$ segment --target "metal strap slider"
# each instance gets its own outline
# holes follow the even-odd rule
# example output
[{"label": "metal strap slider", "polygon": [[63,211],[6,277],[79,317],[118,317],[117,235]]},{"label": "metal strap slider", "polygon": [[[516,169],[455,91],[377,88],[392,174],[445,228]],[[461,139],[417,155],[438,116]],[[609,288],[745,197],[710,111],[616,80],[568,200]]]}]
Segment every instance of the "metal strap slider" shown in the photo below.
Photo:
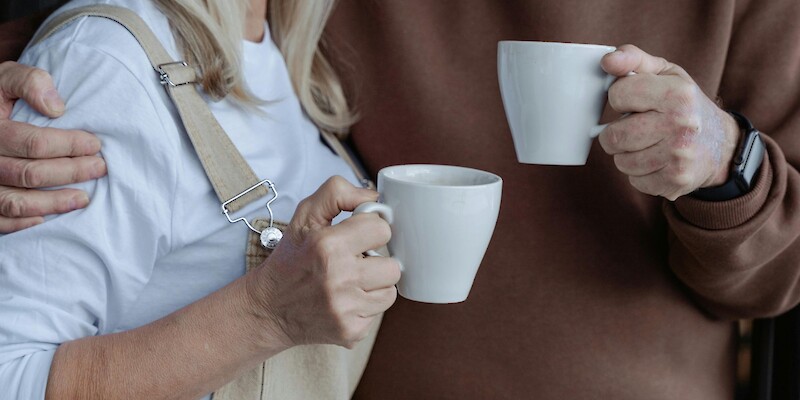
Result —
[{"label": "metal strap slider", "polygon": [[165,67],[175,65],[179,65],[184,67],[188,67],[188,64],[184,61],[176,61],[178,62],[173,62],[161,64],[156,67],[156,72],[158,72],[160,76],[160,83],[163,85],[168,85],[171,87],[175,87],[182,86],[188,84],[192,84],[197,83],[196,80],[184,82],[175,83],[170,77],[168,72],[163,68]]},{"label": "metal strap slider", "polygon": [[[229,223],[244,222],[249,229],[259,235],[263,246],[269,249],[275,249],[283,236],[282,232],[278,228],[274,227],[274,219],[273,212],[270,205],[278,198],[278,193],[273,182],[267,179],[265,179],[245,190],[222,204],[221,208],[223,213],[227,218]],[[266,206],[269,216],[269,226],[262,231],[260,231],[251,225],[247,218],[241,217],[235,220],[231,218],[228,205],[233,202],[262,185],[266,185],[273,193],[273,197],[267,201]]]}]

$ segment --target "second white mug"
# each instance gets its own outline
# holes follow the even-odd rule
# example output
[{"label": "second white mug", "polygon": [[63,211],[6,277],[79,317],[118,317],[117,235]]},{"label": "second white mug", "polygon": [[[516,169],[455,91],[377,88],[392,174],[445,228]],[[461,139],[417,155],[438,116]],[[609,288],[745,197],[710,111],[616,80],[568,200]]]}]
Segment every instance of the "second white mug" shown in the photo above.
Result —
[{"label": "second white mug", "polygon": [[402,266],[401,278],[397,286],[400,295],[411,300],[432,303],[454,303],[464,301],[469,294],[476,273],[491,239],[499,212],[503,180],[495,174],[470,168],[441,165],[399,165],[382,169],[378,175],[378,190],[381,196],[380,203],[369,202],[359,205],[353,213],[375,212],[391,223],[392,237],[387,246],[392,257],[398,259]]}]

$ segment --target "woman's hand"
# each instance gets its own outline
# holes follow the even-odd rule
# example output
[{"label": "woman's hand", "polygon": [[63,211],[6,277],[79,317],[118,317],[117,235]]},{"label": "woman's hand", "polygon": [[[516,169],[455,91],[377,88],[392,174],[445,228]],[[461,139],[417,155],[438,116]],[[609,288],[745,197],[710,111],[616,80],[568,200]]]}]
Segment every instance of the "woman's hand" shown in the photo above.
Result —
[{"label": "woman's hand", "polygon": [[350,211],[363,202],[376,201],[379,194],[370,190],[357,188],[341,177],[332,177],[317,192],[300,203],[281,243],[265,263],[248,278],[248,292],[256,315],[274,329],[266,334],[273,340],[277,336],[286,341],[285,346],[316,343],[335,344],[351,348],[368,334],[372,321],[396,301],[397,292],[394,286],[400,278],[399,264],[391,258],[363,257],[365,251],[382,247],[389,241],[391,234],[389,225],[375,214],[356,215],[333,227],[330,222],[342,211]]},{"label": "woman's hand", "polygon": [[12,62],[0,63],[0,234],[24,229],[42,222],[44,215],[67,212],[87,206],[89,199],[84,192],[72,189],[53,191],[40,191],[31,189],[80,182],[101,177],[106,174],[106,166],[101,158],[94,156],[100,149],[100,141],[91,134],[80,131],[71,131],[43,128],[9,120],[15,101],[21,98],[43,115],[53,118],[61,116],[65,110],[64,103],[59,97],[49,75],[44,71]]}]

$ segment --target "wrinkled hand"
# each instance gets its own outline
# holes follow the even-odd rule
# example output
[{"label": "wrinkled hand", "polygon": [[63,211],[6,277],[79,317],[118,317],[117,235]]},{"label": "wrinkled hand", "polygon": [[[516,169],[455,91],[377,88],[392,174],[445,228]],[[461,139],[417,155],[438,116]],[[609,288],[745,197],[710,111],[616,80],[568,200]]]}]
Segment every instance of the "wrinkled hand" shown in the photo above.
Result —
[{"label": "wrinkled hand", "polygon": [[[707,97],[688,74],[682,68],[663,59],[652,56],[632,45],[624,45],[603,58],[601,64],[604,70],[610,74],[620,77],[609,89],[609,105],[618,112],[631,114],[612,123],[601,133],[599,140],[604,150],[613,156],[617,168],[629,177],[630,183],[641,192],[674,200],[699,188],[720,185],[727,180],[729,169],[740,135],[738,127],[732,117]],[[632,70],[637,74],[627,76]]]},{"label": "wrinkled hand", "polygon": [[41,191],[32,189],[80,182],[101,177],[107,172],[103,159],[95,156],[100,150],[100,142],[96,137],[85,132],[42,128],[9,120],[15,101],[21,98],[39,112],[51,118],[61,117],[65,110],[64,104],[57,94],[51,78],[46,72],[12,62],[0,63],[0,234],[24,229],[42,222],[44,215],[66,212],[85,207],[90,201],[84,192],[72,189],[52,191]]},{"label": "wrinkled hand", "polygon": [[269,325],[277,322],[277,333],[287,347],[314,343],[335,344],[351,348],[367,335],[374,318],[389,308],[396,301],[397,293],[395,286],[400,277],[400,265],[391,258],[362,256],[365,251],[383,247],[391,237],[390,226],[376,214],[356,215],[334,226],[330,223],[342,210],[351,211],[362,202],[377,201],[378,194],[371,190],[356,188],[341,177],[332,177],[317,192],[300,203],[282,241],[266,262],[249,277],[248,292],[256,314]]}]

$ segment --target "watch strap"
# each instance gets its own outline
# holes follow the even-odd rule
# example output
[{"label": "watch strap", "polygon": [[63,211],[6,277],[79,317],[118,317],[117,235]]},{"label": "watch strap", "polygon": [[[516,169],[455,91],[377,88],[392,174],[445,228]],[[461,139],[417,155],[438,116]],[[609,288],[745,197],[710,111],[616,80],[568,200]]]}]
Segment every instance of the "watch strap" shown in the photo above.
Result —
[{"label": "watch strap", "polygon": [[739,197],[750,190],[742,190],[735,178],[729,178],[724,184],[717,186],[698,189],[691,194],[691,196],[700,200],[709,201],[724,201],[733,199]]},{"label": "watch strap", "polygon": [[727,201],[741,196],[749,192],[753,186],[765,152],[765,146],[760,137],[760,132],[753,125],[750,120],[738,112],[729,110],[728,113],[734,118],[742,132],[737,151],[733,158],[729,176],[727,181],[721,185],[713,187],[701,188],[690,194],[692,197],[706,201]]}]

